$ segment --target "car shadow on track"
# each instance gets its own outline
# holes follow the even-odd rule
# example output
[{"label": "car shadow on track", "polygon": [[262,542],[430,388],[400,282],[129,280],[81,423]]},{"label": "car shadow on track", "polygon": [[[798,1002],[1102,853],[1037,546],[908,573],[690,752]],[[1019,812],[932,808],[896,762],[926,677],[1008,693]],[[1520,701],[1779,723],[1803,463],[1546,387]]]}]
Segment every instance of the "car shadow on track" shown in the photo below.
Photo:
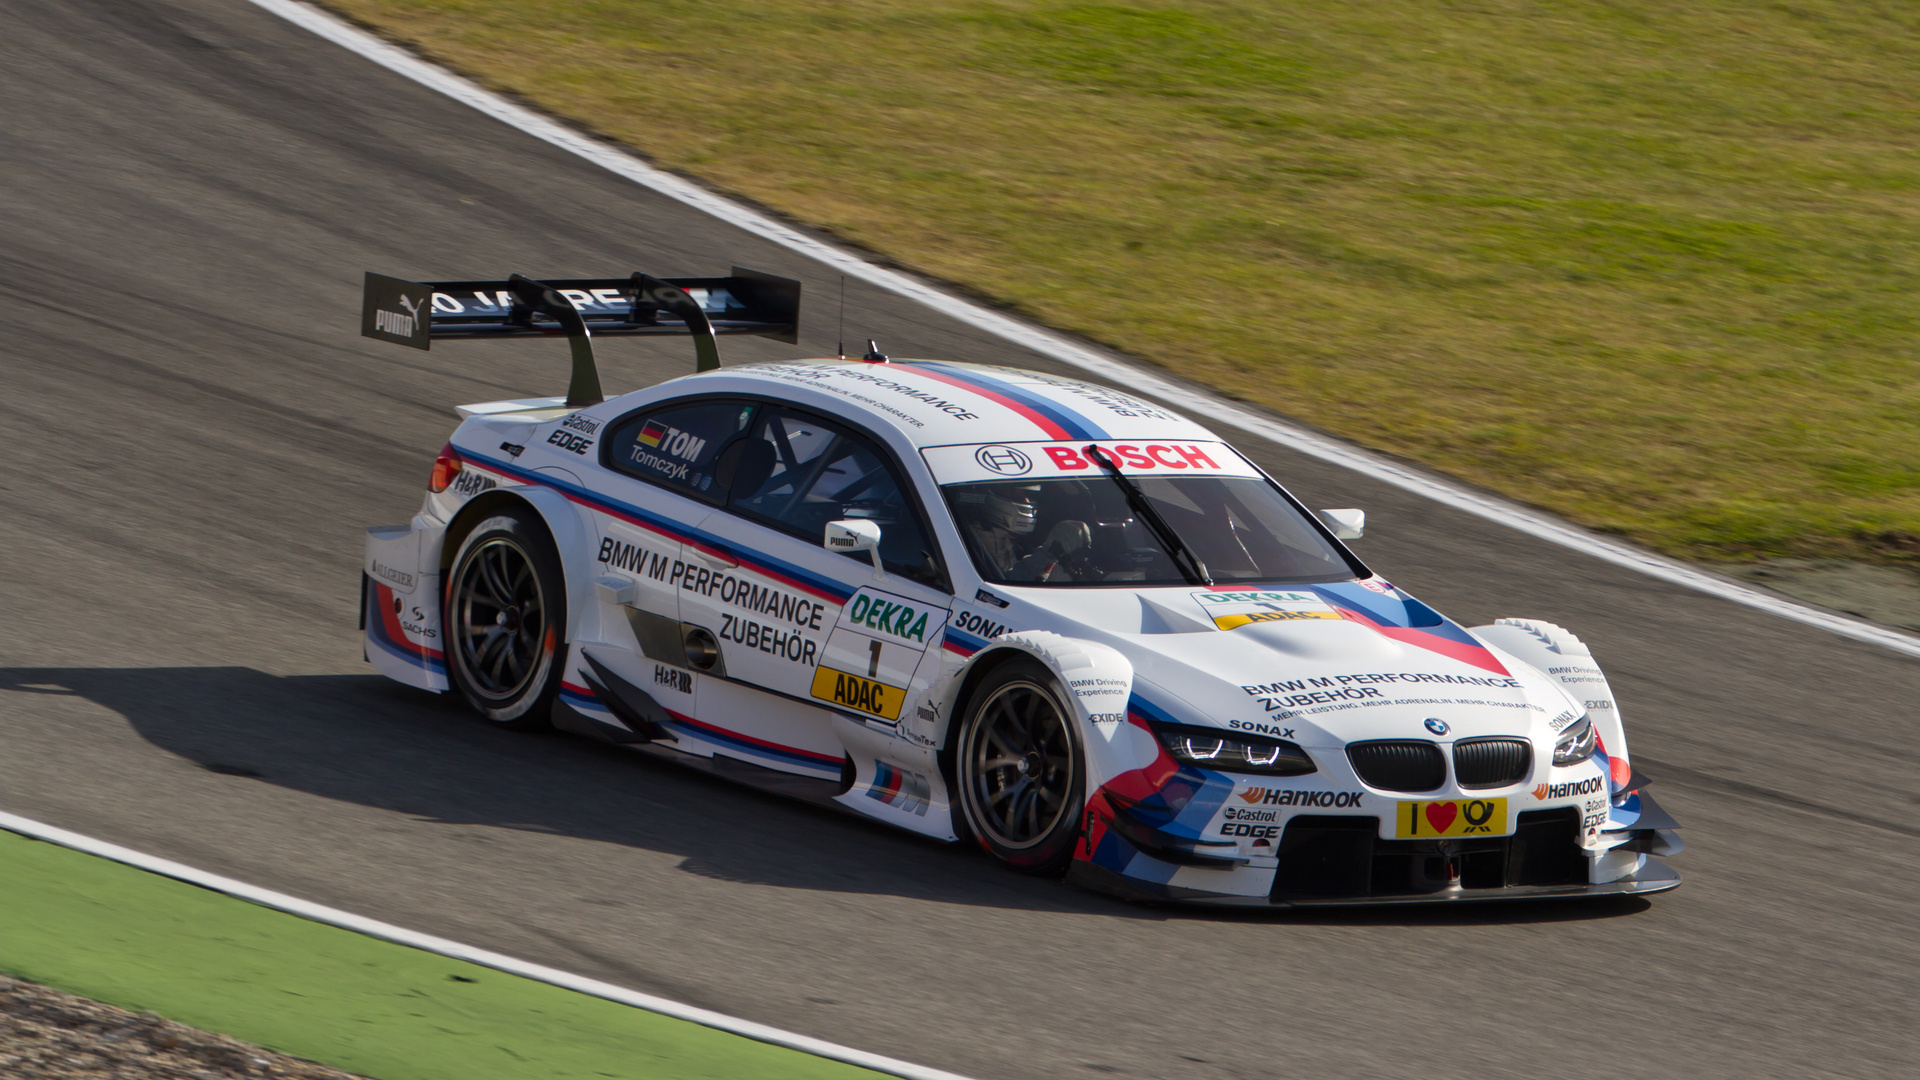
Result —
[{"label": "car shadow on track", "polygon": [[480,722],[455,695],[432,695],[371,675],[277,676],[244,667],[0,668],[0,693],[76,696],[124,716],[138,734],[155,746],[239,783],[264,783],[401,814],[426,822],[550,833],[678,855],[683,871],[717,879],[790,888],[887,894],[943,902],[1145,919],[1230,919],[1337,925],[1468,925],[1581,920],[1627,914],[1646,908],[1645,901],[1548,902],[1281,911],[1131,904],[1053,882],[1004,872],[973,849],[915,837],[847,813],[774,796],[640,754],[558,732],[526,733],[493,729]]}]

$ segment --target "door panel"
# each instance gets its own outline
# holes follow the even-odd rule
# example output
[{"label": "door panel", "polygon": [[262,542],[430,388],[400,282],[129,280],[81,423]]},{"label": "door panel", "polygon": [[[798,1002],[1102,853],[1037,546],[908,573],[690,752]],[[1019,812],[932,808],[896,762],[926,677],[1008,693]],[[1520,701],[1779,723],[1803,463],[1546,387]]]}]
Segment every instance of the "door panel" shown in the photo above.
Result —
[{"label": "door panel", "polygon": [[[681,595],[683,619],[709,626],[719,638],[730,678],[801,703],[816,704],[812,721],[795,723],[795,745],[835,745],[829,709],[892,730],[925,689],[915,681],[931,637],[941,633],[952,597],[919,579],[938,577],[918,511],[901,484],[899,470],[870,438],[839,423],[769,405],[755,419],[746,437],[724,452],[719,472],[729,480],[728,507],[707,517],[693,545],[709,566]],[[879,524],[884,573],[864,553],[854,558],[822,547],[825,523],[854,517]]]},{"label": "door panel", "polygon": [[[896,725],[914,688],[914,677],[926,655],[929,633],[937,637],[943,631],[950,597],[915,598],[869,586],[861,588],[843,608],[829,638],[809,692],[813,698]],[[932,590],[913,590],[926,595]]]},{"label": "door panel", "polygon": [[[846,750],[832,728],[835,711],[890,734],[927,688],[917,683],[929,642],[942,632],[952,597],[912,576],[938,576],[917,510],[898,484],[899,471],[871,440],[843,426],[770,404],[746,405],[708,399],[674,405],[616,422],[606,439],[607,464],[594,487],[607,498],[595,511],[601,573],[633,586],[627,613],[639,654],[691,673],[691,705],[676,726],[684,750],[719,754],[790,772],[837,776]],[[825,522],[861,517],[881,525],[884,574],[864,555],[856,559],[821,547]],[[685,656],[656,656],[698,630],[711,635],[719,651],[718,661],[702,671]],[[679,698],[686,684],[667,674]]]},{"label": "door panel", "polygon": [[767,694],[742,682],[706,676],[702,681],[699,718],[677,728],[684,741],[698,740],[707,752],[782,772],[838,781],[846,751],[818,709],[800,702]]},{"label": "door panel", "polygon": [[710,631],[719,642],[722,660],[728,677],[791,696],[803,697],[843,598],[853,590],[839,580],[792,564],[793,551],[779,550],[784,560],[771,553],[793,543],[790,538],[716,512],[703,522],[680,587],[682,619]]},{"label": "door panel", "polygon": [[[681,593],[682,619],[707,628],[719,639],[728,679],[774,693],[801,707],[795,712],[780,708],[785,745],[811,752],[841,752],[827,708],[891,729],[927,688],[918,677],[930,638],[937,644],[952,598],[937,590],[891,575],[879,576],[870,565],[721,510],[704,520],[696,543],[713,565],[692,575]],[[746,722],[709,711],[702,696],[702,720],[725,727]]]}]

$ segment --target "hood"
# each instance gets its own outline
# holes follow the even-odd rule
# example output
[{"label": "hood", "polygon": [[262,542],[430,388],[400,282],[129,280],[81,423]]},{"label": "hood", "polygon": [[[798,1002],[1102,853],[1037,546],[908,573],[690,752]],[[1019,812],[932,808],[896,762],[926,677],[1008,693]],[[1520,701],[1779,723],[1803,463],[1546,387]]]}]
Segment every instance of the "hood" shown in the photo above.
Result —
[{"label": "hood", "polygon": [[1353,741],[1389,738],[1456,739],[1495,735],[1534,736],[1570,719],[1581,707],[1551,678],[1508,654],[1487,646],[1463,628],[1385,581],[1367,581],[1265,588],[1199,587],[1142,590],[1068,589],[1023,591],[1040,607],[1077,625],[1059,631],[1111,645],[1135,666],[1134,708],[1149,718],[1271,735],[1311,747],[1337,747]]}]

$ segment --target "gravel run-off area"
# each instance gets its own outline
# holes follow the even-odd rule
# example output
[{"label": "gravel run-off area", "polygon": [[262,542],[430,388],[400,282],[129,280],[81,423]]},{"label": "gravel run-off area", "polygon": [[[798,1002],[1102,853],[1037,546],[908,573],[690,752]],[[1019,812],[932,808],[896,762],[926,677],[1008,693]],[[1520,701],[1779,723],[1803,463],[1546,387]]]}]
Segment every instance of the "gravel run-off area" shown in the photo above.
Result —
[{"label": "gravel run-off area", "polygon": [[151,1014],[134,1013],[32,983],[0,976],[0,1076],[10,1080],[227,1080],[234,1078],[290,1078],[294,1080],[356,1080],[353,1075],[162,1019]]}]

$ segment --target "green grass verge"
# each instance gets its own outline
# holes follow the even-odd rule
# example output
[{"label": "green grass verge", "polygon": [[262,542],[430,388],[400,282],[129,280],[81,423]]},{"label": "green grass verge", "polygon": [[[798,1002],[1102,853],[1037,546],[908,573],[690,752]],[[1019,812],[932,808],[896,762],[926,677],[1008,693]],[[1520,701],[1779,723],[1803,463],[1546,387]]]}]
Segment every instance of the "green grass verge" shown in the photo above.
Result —
[{"label": "green grass verge", "polygon": [[0,972],[133,1010],[148,1010],[173,1020],[381,1080],[471,1080],[475,1078],[695,1078],[784,1077],[850,1080],[879,1074],[312,922],[75,851],[0,831]]},{"label": "green grass verge", "polygon": [[898,259],[1256,402],[1671,553],[1695,557],[1800,554],[1894,557],[1920,555],[1920,5],[1889,0],[1581,0],[1553,5],[1526,0],[1169,0],[1128,4],[949,0],[762,0],[747,6],[671,0],[323,0],[455,67],[692,173]]}]

